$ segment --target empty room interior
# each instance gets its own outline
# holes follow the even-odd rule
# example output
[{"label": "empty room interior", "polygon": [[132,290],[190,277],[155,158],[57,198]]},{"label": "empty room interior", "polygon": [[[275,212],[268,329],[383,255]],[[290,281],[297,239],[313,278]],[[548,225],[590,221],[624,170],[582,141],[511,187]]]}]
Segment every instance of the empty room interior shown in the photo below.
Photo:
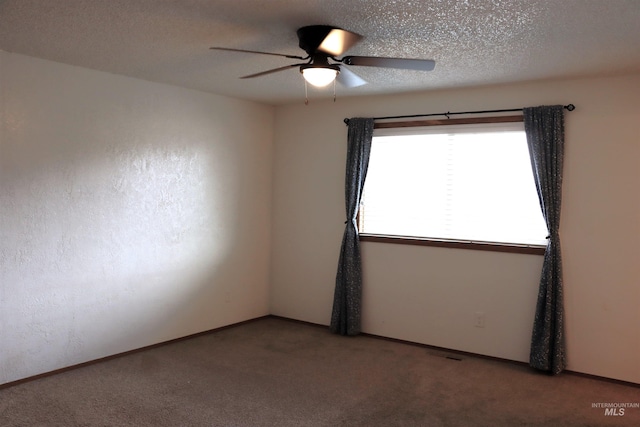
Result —
[{"label": "empty room interior", "polygon": [[[559,234],[561,241],[564,372],[556,377],[577,374],[627,385],[639,402],[640,364],[640,3],[635,0],[420,1],[416,2],[317,0],[291,1],[69,0],[0,0],[0,382],[6,389],[61,370],[170,341],[270,316],[330,328],[343,235],[352,223],[345,216],[345,168],[351,119],[391,117],[573,105],[564,110],[564,153]],[[361,295],[358,333],[505,362],[528,365],[545,251],[484,250],[473,246],[392,242],[361,238]],[[302,45],[298,29],[310,27],[345,36],[348,46],[335,53]],[[333,69],[336,80],[319,89],[306,81],[305,67]],[[431,70],[411,69],[401,59],[434,65]]]}]

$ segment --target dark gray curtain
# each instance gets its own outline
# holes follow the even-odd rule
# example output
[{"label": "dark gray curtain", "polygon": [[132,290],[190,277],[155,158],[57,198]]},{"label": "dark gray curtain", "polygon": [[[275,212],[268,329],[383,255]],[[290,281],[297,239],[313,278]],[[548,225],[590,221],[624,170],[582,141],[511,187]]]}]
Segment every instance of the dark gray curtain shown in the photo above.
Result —
[{"label": "dark gray curtain", "polygon": [[330,328],[331,332],[343,335],[358,335],[361,331],[362,268],[361,263],[360,245],[356,220],[367,171],[373,134],[374,120],[367,118],[353,118],[348,121],[348,145],[345,184],[346,224],[342,242],[337,272]]},{"label": "dark gray curtain", "polygon": [[554,374],[560,373],[566,366],[564,335],[564,324],[562,268],[559,226],[561,207],[561,197],[564,138],[564,116],[563,105],[526,108],[523,111],[525,128],[534,176],[540,203],[549,233],[543,264],[533,329],[530,356],[530,366]]}]

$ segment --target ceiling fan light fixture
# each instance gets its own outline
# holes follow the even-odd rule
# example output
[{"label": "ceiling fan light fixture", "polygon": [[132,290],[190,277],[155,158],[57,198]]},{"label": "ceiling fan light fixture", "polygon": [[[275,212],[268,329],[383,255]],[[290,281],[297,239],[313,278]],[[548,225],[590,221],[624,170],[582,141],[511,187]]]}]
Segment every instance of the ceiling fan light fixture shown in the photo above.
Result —
[{"label": "ceiling fan light fixture", "polygon": [[362,36],[349,31],[327,25],[312,25],[299,28],[296,32],[299,42],[299,47],[307,53],[306,57],[279,53],[220,47],[211,47],[211,49],[226,51],[249,53],[284,57],[290,59],[297,59],[308,62],[287,65],[240,77],[246,79],[268,75],[297,67],[303,76],[306,92],[308,84],[322,88],[334,82],[334,93],[336,79],[345,87],[354,88],[368,83],[350,70],[349,66],[359,66],[398,69],[403,70],[430,71],[434,69],[435,61],[427,59],[382,57],[372,56],[344,56],[340,59],[336,58],[361,40]]},{"label": "ceiling fan light fixture", "polygon": [[335,65],[329,65],[320,67],[311,65],[306,66],[301,66],[300,69],[304,79],[310,84],[317,87],[325,87],[335,80],[339,72],[339,67]]}]

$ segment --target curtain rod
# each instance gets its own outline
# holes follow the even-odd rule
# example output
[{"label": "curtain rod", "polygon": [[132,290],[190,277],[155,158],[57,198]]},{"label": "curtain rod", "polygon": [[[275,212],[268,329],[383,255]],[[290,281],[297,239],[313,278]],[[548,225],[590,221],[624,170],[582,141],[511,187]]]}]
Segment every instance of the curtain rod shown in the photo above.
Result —
[{"label": "curtain rod", "polygon": [[[478,111],[456,112],[436,113],[428,114],[406,115],[395,116],[379,117],[374,117],[373,120],[394,119],[409,118],[413,118],[435,116],[444,116],[448,118],[452,115],[480,114],[495,113],[518,112],[522,112],[524,108],[517,108],[515,109],[487,110]],[[567,111],[572,111],[576,108],[572,103],[567,105],[563,106]],[[349,118],[345,118],[344,122],[347,126],[349,123]]]}]

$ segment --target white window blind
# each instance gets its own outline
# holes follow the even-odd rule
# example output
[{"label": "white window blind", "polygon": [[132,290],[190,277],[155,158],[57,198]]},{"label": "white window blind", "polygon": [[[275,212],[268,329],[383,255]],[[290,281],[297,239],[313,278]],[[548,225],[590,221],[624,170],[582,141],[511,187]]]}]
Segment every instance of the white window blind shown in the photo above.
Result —
[{"label": "white window blind", "polygon": [[422,237],[429,238],[531,245],[546,245],[547,230],[541,212],[534,183],[527,145],[522,123],[485,124],[383,129],[375,132],[359,217],[360,232],[366,234]]}]

